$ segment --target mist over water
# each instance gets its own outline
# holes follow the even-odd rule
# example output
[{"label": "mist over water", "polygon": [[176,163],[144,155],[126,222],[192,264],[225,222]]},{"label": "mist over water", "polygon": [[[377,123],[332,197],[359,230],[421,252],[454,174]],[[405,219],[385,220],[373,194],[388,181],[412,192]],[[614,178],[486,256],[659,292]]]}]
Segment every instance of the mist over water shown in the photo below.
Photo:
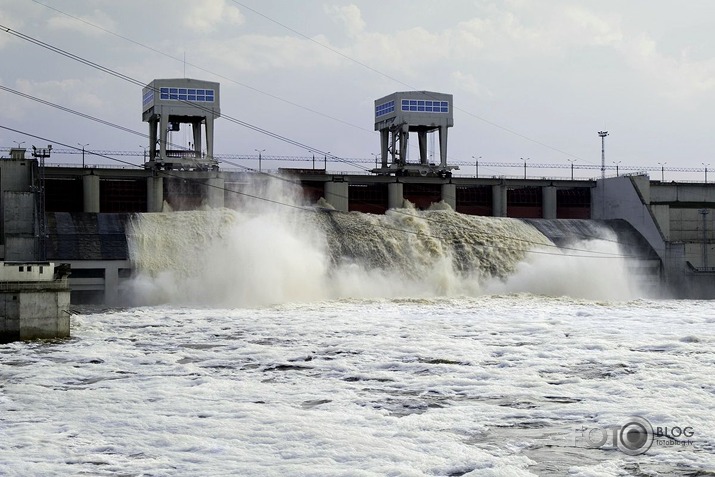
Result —
[{"label": "mist over water", "polygon": [[461,215],[442,205],[427,211],[416,211],[410,204],[381,216],[356,212],[344,213],[303,205],[299,187],[287,181],[271,180],[245,188],[237,209],[208,209],[200,211],[138,214],[127,231],[130,254],[137,273],[130,285],[129,294],[136,305],[166,304],[237,307],[346,298],[372,298],[456,296],[522,292],[595,299],[632,299],[641,294],[615,239],[604,228],[603,237],[571,243],[567,249],[559,249],[537,229],[521,220]]}]

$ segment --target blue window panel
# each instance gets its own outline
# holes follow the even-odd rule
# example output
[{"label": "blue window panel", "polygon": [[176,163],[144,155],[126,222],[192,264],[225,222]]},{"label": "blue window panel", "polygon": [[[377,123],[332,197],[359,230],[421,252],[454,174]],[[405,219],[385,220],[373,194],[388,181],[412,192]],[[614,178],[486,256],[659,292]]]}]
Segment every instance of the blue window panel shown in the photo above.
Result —
[{"label": "blue window panel", "polygon": [[441,102],[441,107],[444,108],[448,108],[448,102],[444,101]]},{"label": "blue window panel", "polygon": [[169,88],[165,87],[164,87],[160,88],[160,90],[161,94],[165,94],[164,93],[168,94],[169,92]]},{"label": "blue window panel", "polygon": [[178,92],[179,92],[180,96],[181,94],[186,95],[187,93],[187,89],[185,88],[180,88]]},{"label": "blue window panel", "polygon": [[410,106],[417,106],[417,100],[410,100]]},{"label": "blue window panel", "polygon": [[442,107],[441,110],[441,112],[445,113],[449,112],[449,109],[446,107]]},{"label": "blue window panel", "polygon": [[169,99],[174,100],[178,100],[178,94],[169,94]]},{"label": "blue window panel", "polygon": [[418,107],[418,111],[423,112],[425,111],[425,106],[418,106],[417,109]]},{"label": "blue window panel", "polygon": [[185,94],[179,94],[178,97],[179,100],[186,101],[187,99],[187,95]]},{"label": "blue window panel", "polygon": [[170,95],[171,94],[178,94],[178,88],[169,88]]},{"label": "blue window panel", "polygon": [[189,101],[196,101],[196,95],[194,94],[188,94],[187,97]]},{"label": "blue window panel", "polygon": [[206,101],[205,100],[205,96],[201,96],[197,95],[197,101],[202,102]]},{"label": "blue window panel", "polygon": [[167,100],[169,99],[169,95],[168,92],[162,92],[160,96],[162,100]]},{"label": "blue window panel", "polygon": [[423,100],[419,100],[418,102],[418,106],[420,106],[424,107],[425,105],[425,101]]},{"label": "blue window panel", "polygon": [[412,113],[412,111],[417,111],[417,106],[412,106],[412,104],[409,108],[409,109]]},{"label": "blue window panel", "polygon": [[426,112],[432,112],[433,110],[432,106],[426,106],[425,109]]},{"label": "blue window panel", "polygon": [[196,93],[196,89],[188,89],[187,94],[191,95],[195,95]]}]

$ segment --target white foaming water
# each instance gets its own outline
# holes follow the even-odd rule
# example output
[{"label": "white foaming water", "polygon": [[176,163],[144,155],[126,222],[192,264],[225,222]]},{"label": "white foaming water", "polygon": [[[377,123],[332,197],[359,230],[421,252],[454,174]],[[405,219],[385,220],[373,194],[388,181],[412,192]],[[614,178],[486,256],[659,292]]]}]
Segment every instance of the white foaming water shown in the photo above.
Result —
[{"label": "white foaming water", "polygon": [[[598,302],[520,294],[466,298],[344,300],[254,308],[205,308],[145,307],[72,317],[72,339],[43,342],[19,342],[0,346],[0,475],[5,476],[240,476],[247,477],[322,476],[506,477],[519,476],[598,477],[711,475],[715,466],[715,413],[713,409],[715,350],[715,303],[691,301]],[[610,429],[628,422],[634,414],[647,419],[655,426],[693,429],[692,438],[679,437],[677,445],[655,443],[645,454],[632,457],[616,449]],[[602,446],[589,446],[588,431],[609,430]]]},{"label": "white foaming water", "polygon": [[389,211],[384,215],[345,213],[310,208],[299,204],[297,188],[280,181],[270,181],[250,190],[238,210],[224,209],[137,215],[132,223],[128,237],[131,258],[139,272],[130,285],[134,304],[196,304],[218,306],[251,306],[341,298],[477,296],[484,293],[523,292],[604,299],[627,299],[638,296],[637,281],[630,273],[615,241],[595,240],[578,242],[561,251],[531,225],[515,219],[466,216],[441,207],[428,211],[418,211],[411,207]]}]

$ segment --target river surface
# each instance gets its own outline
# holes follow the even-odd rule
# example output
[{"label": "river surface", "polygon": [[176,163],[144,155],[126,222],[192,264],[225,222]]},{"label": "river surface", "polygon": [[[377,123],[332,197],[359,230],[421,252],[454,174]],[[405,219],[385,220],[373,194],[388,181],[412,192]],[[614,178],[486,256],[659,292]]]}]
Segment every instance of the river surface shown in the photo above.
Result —
[{"label": "river surface", "polygon": [[[599,301],[515,293],[495,294],[474,297],[341,299],[258,307],[220,308],[164,306],[129,308],[73,315],[71,339],[14,343],[0,346],[0,475],[249,476],[596,476],[715,475],[715,302],[656,300]],[[643,454],[619,451],[618,430],[641,418],[678,436],[674,439],[656,439]]]}]

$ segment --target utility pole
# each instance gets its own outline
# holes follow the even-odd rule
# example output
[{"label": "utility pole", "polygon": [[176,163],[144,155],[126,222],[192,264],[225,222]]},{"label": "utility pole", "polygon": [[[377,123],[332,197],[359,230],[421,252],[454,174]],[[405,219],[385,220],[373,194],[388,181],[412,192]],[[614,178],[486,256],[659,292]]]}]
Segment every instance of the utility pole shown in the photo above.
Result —
[{"label": "utility pole", "polygon": [[623,161],[614,161],[614,163],[616,166],[616,170],[617,178],[619,175],[619,164]]},{"label": "utility pole", "polygon": [[524,161],[524,179],[527,179],[527,161],[530,159],[528,158],[524,159],[522,156],[521,160]]},{"label": "utility pole", "polygon": [[707,163],[702,163],[704,166],[704,175],[705,183],[707,183],[708,166],[711,164]]},{"label": "utility pole", "polygon": [[265,149],[254,149],[257,153],[258,151],[258,171],[261,172],[262,154],[262,152],[265,152]]},{"label": "utility pole", "polygon": [[602,179],[605,179],[605,137],[609,135],[610,134],[606,131],[599,131],[598,134],[602,141],[602,158],[601,165]]},{"label": "utility pole", "polygon": [[78,143],[79,147],[80,145],[82,149],[82,168],[85,168],[85,147],[89,145],[89,143],[85,144]]}]

